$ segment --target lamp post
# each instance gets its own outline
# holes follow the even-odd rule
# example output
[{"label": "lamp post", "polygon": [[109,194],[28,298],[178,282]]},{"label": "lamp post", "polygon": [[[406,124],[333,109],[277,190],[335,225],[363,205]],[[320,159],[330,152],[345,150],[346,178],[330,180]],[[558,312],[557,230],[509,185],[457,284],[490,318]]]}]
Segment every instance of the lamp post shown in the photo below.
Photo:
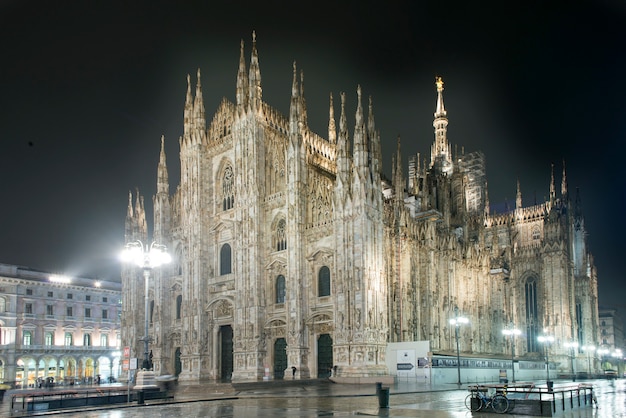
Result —
[{"label": "lamp post", "polygon": [[617,373],[616,378],[621,376],[620,369],[622,368],[620,367],[623,357],[623,353],[621,349],[615,349],[613,353],[611,354],[613,358],[615,358],[617,362],[615,366],[617,370],[616,371]]},{"label": "lamp post", "polygon": [[577,349],[579,345],[577,341],[572,341],[564,344],[564,345],[570,349],[571,353],[571,369],[573,377],[573,381],[575,382],[576,381],[575,360],[575,353],[576,347]]},{"label": "lamp post", "polygon": [[152,269],[158,267],[171,261],[171,257],[167,252],[165,246],[152,242],[149,246],[138,240],[126,244],[121,256],[123,262],[131,263],[143,269],[145,289],[144,301],[145,303],[145,326],[143,339],[144,345],[144,355],[142,368],[146,370],[150,369],[149,350],[149,294],[149,283],[150,273]]},{"label": "lamp post", "polygon": [[588,378],[590,378],[591,374],[591,353],[593,353],[596,349],[597,348],[593,345],[586,345],[582,346],[582,348],[586,353],[587,351],[588,361]]},{"label": "lamp post", "polygon": [[455,335],[457,355],[457,364],[458,380],[457,385],[461,385],[460,361],[459,333],[459,327],[461,324],[465,324],[469,322],[468,318],[459,315],[458,308],[456,305],[454,308],[455,316],[449,320],[449,323],[455,327]]},{"label": "lamp post", "polygon": [[511,356],[512,364],[511,362],[512,372],[512,383],[515,383],[515,369],[514,365],[515,347],[515,336],[521,334],[521,332],[518,328],[517,330],[511,323],[511,327],[506,329],[502,330],[502,333],[506,336],[511,336]]},{"label": "lamp post", "polygon": [[545,351],[546,365],[546,381],[548,390],[551,391],[553,382],[550,381],[549,374],[549,347],[548,347],[550,343],[554,342],[554,337],[550,335],[542,335],[537,338],[540,343],[544,344]]},{"label": "lamp post", "polygon": [[604,358],[608,353],[609,355],[610,350],[606,348],[600,348],[596,351],[599,355],[600,364],[602,372],[603,373],[605,373],[605,365]]}]

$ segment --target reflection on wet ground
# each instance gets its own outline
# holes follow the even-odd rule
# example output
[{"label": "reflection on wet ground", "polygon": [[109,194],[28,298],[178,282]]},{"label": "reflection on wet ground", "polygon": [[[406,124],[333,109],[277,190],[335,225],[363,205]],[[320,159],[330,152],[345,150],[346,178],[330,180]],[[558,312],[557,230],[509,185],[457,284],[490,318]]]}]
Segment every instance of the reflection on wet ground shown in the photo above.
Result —
[{"label": "reflection on wet ground", "polygon": [[[265,387],[221,395],[239,399],[220,399],[217,392],[214,400],[194,400],[194,394],[190,391],[186,393],[184,388],[180,388],[176,398],[183,402],[167,404],[126,405],[118,408],[78,412],[68,412],[61,414],[68,418],[131,418],[144,417],[157,418],[185,417],[183,418],[206,417],[246,418],[251,417],[329,417],[366,416],[454,418],[465,417],[494,417],[494,413],[472,413],[465,408],[464,400],[468,393],[466,389],[456,389],[456,386],[430,388],[436,392],[427,391],[423,386],[421,392],[403,393],[403,384],[398,384],[392,392],[389,408],[379,408],[378,399],[372,387],[352,387],[341,385],[332,385],[280,387]],[[597,380],[593,382],[599,407],[589,407],[558,413],[559,418],[613,418],[626,417],[626,380]],[[2,412],[8,412],[8,406],[5,399]],[[508,415],[508,417],[525,417],[525,415]],[[195,399],[206,398],[206,390],[203,397],[196,396]],[[411,386],[407,384],[406,390],[410,390]]]}]

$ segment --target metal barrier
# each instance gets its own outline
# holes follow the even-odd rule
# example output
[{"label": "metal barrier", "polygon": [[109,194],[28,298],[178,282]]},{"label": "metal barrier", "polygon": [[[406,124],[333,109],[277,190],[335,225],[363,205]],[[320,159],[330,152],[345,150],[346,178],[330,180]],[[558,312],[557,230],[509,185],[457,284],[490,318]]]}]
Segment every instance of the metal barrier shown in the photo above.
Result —
[{"label": "metal barrier", "polygon": [[472,385],[467,388],[471,391],[481,391],[485,392],[492,391],[506,395],[511,403],[508,413],[532,415],[545,416],[545,413],[550,413],[549,417],[554,413],[583,407],[592,406],[595,401],[595,397],[593,391],[593,385],[589,384],[583,384],[554,387],[537,387],[532,382],[509,385]]}]

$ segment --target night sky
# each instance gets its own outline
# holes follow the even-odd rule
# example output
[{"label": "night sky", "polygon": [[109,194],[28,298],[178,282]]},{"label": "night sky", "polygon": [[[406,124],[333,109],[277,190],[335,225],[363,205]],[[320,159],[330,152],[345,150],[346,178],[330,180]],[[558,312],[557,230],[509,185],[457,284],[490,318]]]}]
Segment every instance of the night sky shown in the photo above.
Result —
[{"label": "night sky", "polygon": [[320,136],[327,137],[329,92],[334,94],[336,112],[339,107],[339,93],[345,90],[351,134],[354,130],[357,84],[362,86],[365,101],[372,95],[376,124],[382,136],[384,172],[390,177],[392,155],[400,135],[405,168],[410,153],[428,157],[434,137],[432,123],[436,97],[435,75],[444,77],[444,98],[449,120],[448,135],[452,149],[485,152],[490,201],[499,211],[515,202],[516,184],[520,180],[524,206],[547,197],[552,163],[558,192],[564,160],[571,195],[580,189],[589,243],[599,272],[600,304],[626,310],[621,260],[625,249],[626,172],[620,157],[626,137],[626,6],[622,1],[541,1],[499,2],[487,6],[482,2],[417,2],[411,1],[283,2],[266,0],[257,2],[69,1],[0,1],[0,190],[0,262],[38,269],[119,281],[118,253],[123,245],[128,192],[140,188],[151,215],[161,134],[165,136],[172,193],[179,180],[178,140],[182,127],[187,75],[202,69],[203,97],[209,122],[223,96],[234,102],[240,42],[243,38],[248,65],[252,35],[256,31],[264,100],[288,116],[294,60],[304,72],[309,124]]}]

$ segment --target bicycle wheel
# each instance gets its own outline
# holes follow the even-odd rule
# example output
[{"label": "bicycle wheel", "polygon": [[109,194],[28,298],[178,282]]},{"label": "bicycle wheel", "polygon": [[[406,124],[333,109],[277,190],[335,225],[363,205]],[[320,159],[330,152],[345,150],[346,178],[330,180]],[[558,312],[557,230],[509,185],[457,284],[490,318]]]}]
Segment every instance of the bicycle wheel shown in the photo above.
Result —
[{"label": "bicycle wheel", "polygon": [[468,409],[474,412],[476,412],[480,410],[482,406],[482,400],[475,394],[470,394],[466,397],[465,402],[465,404]]},{"label": "bicycle wheel", "polygon": [[501,414],[507,412],[509,408],[509,399],[502,395],[495,395],[492,399],[491,405],[493,410],[497,413]]}]

